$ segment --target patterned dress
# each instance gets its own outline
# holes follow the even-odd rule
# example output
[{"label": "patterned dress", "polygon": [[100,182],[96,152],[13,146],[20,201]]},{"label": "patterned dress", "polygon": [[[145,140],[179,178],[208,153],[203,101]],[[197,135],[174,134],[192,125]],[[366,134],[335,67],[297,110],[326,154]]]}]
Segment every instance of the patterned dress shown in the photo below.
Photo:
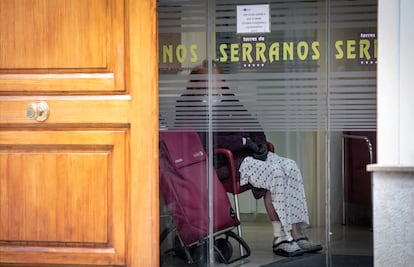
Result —
[{"label": "patterned dress", "polygon": [[278,156],[278,155],[269,151],[266,161],[257,160],[250,156],[244,158],[239,169],[241,185],[249,183],[254,187],[268,189],[271,193],[272,203],[280,219],[282,226],[285,231],[291,231],[293,223],[300,223],[304,226],[309,224],[309,219],[306,200],[303,183],[302,176],[296,162],[290,159]]}]

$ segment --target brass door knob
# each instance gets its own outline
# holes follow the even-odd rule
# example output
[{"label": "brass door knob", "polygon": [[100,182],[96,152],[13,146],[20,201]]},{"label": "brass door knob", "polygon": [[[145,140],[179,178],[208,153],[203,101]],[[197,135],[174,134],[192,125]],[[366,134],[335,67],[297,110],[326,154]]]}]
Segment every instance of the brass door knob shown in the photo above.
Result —
[{"label": "brass door knob", "polygon": [[40,121],[44,121],[48,118],[50,111],[49,112],[49,107],[47,103],[43,101],[35,103],[30,103],[27,107],[26,112],[26,116],[28,119]]}]

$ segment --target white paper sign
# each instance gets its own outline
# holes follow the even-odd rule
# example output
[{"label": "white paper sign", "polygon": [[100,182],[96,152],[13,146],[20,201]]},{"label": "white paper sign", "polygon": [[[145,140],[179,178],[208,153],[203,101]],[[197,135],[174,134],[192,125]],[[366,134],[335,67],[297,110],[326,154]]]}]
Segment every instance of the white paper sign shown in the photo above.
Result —
[{"label": "white paper sign", "polygon": [[270,32],[270,18],[269,5],[241,5],[237,7],[237,33],[259,33]]}]

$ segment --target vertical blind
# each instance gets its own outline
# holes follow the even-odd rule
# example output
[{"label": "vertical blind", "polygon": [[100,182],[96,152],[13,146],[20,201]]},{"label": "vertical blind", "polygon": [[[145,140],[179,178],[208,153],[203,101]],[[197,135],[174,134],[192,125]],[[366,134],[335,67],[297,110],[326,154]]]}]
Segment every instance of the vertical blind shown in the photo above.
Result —
[{"label": "vertical blind", "polygon": [[[259,130],[272,131],[315,131],[376,130],[376,51],[377,1],[372,0],[324,1],[311,0],[267,1],[270,18],[270,32],[237,33],[238,19],[237,6],[256,6],[256,1],[238,0],[203,1],[199,0],[186,1],[158,0],[160,73],[159,79],[160,130],[178,130],[190,128],[202,130],[226,131],[230,130],[251,131]],[[210,50],[212,57],[223,70],[223,74],[196,74],[190,75],[190,70],[208,56]],[[243,59],[243,46],[246,42],[253,48],[253,63],[249,66]],[[254,53],[261,53],[263,57],[256,58]],[[252,38],[259,41],[251,43]],[[258,52],[257,47],[264,49]]]}]

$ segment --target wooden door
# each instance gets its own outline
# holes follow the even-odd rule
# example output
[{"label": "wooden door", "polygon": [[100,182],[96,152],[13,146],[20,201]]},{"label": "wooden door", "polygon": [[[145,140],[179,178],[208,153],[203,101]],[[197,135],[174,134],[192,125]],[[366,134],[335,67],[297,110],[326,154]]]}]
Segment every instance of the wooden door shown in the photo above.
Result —
[{"label": "wooden door", "polygon": [[158,266],[158,154],[157,37],[155,0],[0,0],[0,266],[63,266],[67,265],[110,266]]}]

